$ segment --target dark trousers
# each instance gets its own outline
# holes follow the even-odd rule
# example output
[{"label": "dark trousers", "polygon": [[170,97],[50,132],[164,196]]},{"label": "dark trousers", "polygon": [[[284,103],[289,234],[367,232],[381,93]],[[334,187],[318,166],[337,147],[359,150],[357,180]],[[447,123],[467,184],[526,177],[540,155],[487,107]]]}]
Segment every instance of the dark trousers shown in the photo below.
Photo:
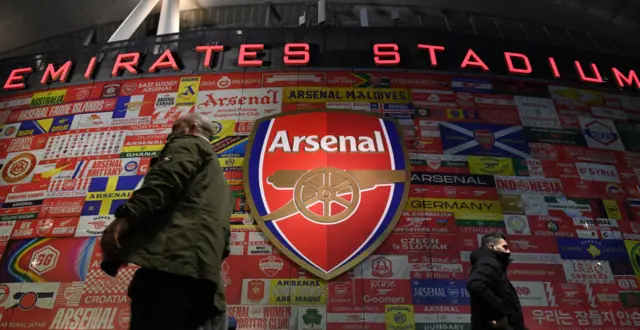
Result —
[{"label": "dark trousers", "polygon": [[128,292],[131,302],[131,309],[130,330],[196,330],[203,325],[210,319],[220,314],[214,305],[214,298],[216,287],[214,282],[194,279],[188,277],[141,268],[136,273],[131,282]]}]

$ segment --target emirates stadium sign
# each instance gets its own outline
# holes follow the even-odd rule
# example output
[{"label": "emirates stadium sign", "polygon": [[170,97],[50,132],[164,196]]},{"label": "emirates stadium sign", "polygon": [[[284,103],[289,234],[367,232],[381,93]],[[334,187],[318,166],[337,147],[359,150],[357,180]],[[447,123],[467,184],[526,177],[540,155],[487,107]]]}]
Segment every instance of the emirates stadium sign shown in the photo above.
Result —
[{"label": "emirates stadium sign", "polygon": [[[550,78],[564,78],[572,75],[566,68],[569,63],[580,82],[592,84],[605,84],[607,80],[606,74],[610,72],[612,80],[621,88],[628,87],[640,89],[640,81],[635,70],[624,70],[616,67],[600,68],[598,64],[577,60],[567,63],[558,63],[554,57],[545,58],[546,65],[542,67],[534,67],[531,63],[540,63],[542,59],[531,60],[527,54],[507,51],[494,54],[491,56],[500,56],[503,60],[508,74],[527,76],[544,69]],[[462,58],[458,66],[462,70],[471,69],[487,73],[492,70],[487,64],[487,58],[483,58],[470,48],[464,53],[452,54],[450,50],[441,45],[425,44],[417,44],[410,46],[416,49],[419,57],[409,53],[402,54],[399,45],[394,43],[380,43],[372,45],[371,54],[374,65],[382,67],[400,66],[402,56],[413,56],[412,61],[423,61],[433,68],[441,67],[439,59],[452,56]],[[179,71],[185,69],[177,63],[183,63],[176,54],[167,49],[149,67],[141,68],[144,54],[134,52],[118,54],[111,68],[111,77],[116,77],[125,72],[134,75],[159,73],[163,71]],[[54,82],[67,82],[72,71],[83,72],[84,79],[90,81],[94,78],[96,70],[103,65],[108,65],[106,60],[97,60],[103,56],[97,55],[90,58],[89,62],[81,67],[70,60],[60,65],[49,63],[44,65],[44,70],[37,72],[40,84],[45,85]],[[314,65],[314,57],[310,43],[286,43],[283,48],[281,61],[287,66],[291,67]],[[271,50],[264,44],[241,44],[238,48],[237,67],[262,67],[269,64],[262,59],[263,53]],[[228,52],[232,49],[221,45],[202,45],[193,49],[200,57],[201,68],[192,67],[187,69],[198,71],[214,68],[221,55]],[[33,67],[20,67],[12,70],[2,86],[4,90],[19,90],[27,88],[25,81],[28,76],[35,73]]]},{"label": "emirates stadium sign", "polygon": [[263,118],[256,123],[248,144],[244,172],[245,191],[253,216],[262,230],[274,245],[293,261],[313,274],[325,280],[332,279],[359,264],[381,245],[394,228],[407,201],[411,177],[407,153],[394,120],[387,117],[381,118],[373,114],[354,111],[300,111]]}]

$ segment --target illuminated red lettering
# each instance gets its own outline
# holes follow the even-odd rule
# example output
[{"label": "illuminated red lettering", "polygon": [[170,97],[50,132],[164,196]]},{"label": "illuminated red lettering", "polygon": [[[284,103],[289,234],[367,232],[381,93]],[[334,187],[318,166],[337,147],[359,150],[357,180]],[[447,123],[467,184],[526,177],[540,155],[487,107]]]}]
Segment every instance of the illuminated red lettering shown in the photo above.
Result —
[{"label": "illuminated red lettering", "polygon": [[205,52],[204,67],[205,68],[209,68],[211,67],[211,63],[213,52],[221,52],[224,50],[224,46],[220,45],[215,45],[213,46],[197,46],[196,48],[196,52]]},{"label": "illuminated red lettering", "polygon": [[634,85],[638,88],[640,88],[640,82],[636,73],[635,70],[630,70],[628,74],[629,75],[625,75],[620,71],[617,68],[613,67],[612,70],[613,75],[617,85],[621,88]]},{"label": "illuminated red lettering", "polygon": [[560,74],[555,60],[553,57],[549,57],[548,60],[548,62],[552,71],[554,78],[560,78]]},{"label": "illuminated red lettering", "polygon": [[437,67],[437,64],[436,51],[444,51],[446,47],[442,46],[436,46],[432,45],[418,44],[418,48],[421,49],[426,49],[429,51],[431,66],[433,67]]},{"label": "illuminated red lettering", "polygon": [[152,73],[155,72],[160,69],[168,69],[179,70],[179,68],[170,50],[168,48],[154,63],[149,69],[148,71]]},{"label": "illuminated red lettering", "polygon": [[129,73],[134,74],[138,73],[134,66],[137,66],[140,58],[140,53],[137,52],[133,53],[119,54],[116,59],[114,66],[112,70],[112,76],[117,76],[121,69],[126,69]]},{"label": "illuminated red lettering", "polygon": [[289,66],[306,65],[310,62],[310,48],[309,44],[305,43],[291,43],[285,45],[284,54],[284,63]]},{"label": "illuminated red lettering", "polygon": [[91,80],[94,72],[97,60],[96,56],[92,57],[88,65],[84,75],[84,78],[88,80]]},{"label": "illuminated red lettering", "polygon": [[[510,73],[520,74],[524,74],[524,75],[532,73],[532,69],[531,64],[527,56],[521,53],[517,53],[505,52],[504,54],[508,69]],[[520,59],[524,65],[524,68],[516,68],[513,63],[514,58]]]},{"label": "illuminated red lettering", "polygon": [[240,47],[238,62],[238,65],[242,67],[247,67],[251,66],[258,67],[262,66],[263,61],[257,58],[258,55],[257,52],[258,51],[264,50],[264,44],[242,44]]},{"label": "illuminated red lettering", "polygon": [[50,79],[53,81],[67,82],[66,81],[70,73],[70,70],[72,65],[72,61],[68,61],[57,70],[55,68],[53,64],[48,64],[48,65],[40,81],[42,85],[46,85]]},{"label": "illuminated red lettering", "polygon": [[399,49],[397,44],[375,44],[373,48],[374,50],[374,61],[376,65],[396,65],[400,63],[400,55],[398,51]]},{"label": "illuminated red lettering", "polygon": [[576,69],[578,73],[580,80],[584,82],[597,83],[603,83],[603,80],[601,75],[596,65],[593,63],[590,64],[592,70],[595,77],[588,77],[586,76],[584,71],[580,62],[580,61],[575,60],[574,63]]},{"label": "illuminated red lettering", "polygon": [[23,75],[32,73],[34,69],[30,68],[21,68],[12,70],[10,74],[5,83],[3,88],[7,90],[24,89],[26,85],[25,85],[24,81],[25,77]]},{"label": "illuminated red lettering", "polygon": [[469,49],[461,65],[461,68],[466,68],[469,66],[473,66],[478,67],[484,70],[485,71],[489,71],[488,67],[479,57],[472,49]]}]

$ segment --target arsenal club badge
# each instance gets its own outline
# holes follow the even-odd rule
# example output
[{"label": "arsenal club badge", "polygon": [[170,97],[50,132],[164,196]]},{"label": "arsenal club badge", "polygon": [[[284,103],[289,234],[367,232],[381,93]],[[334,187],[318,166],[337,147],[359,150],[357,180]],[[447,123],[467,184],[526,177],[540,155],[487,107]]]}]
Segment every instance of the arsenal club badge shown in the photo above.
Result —
[{"label": "arsenal club badge", "polygon": [[244,173],[245,190],[253,216],[264,233],[279,250],[303,268],[325,280],[332,279],[354,267],[375,251],[391,232],[403,210],[409,192],[410,172],[408,157],[396,123],[393,118],[381,118],[374,114],[352,111],[311,110],[294,112],[267,117],[257,121],[248,143]]}]

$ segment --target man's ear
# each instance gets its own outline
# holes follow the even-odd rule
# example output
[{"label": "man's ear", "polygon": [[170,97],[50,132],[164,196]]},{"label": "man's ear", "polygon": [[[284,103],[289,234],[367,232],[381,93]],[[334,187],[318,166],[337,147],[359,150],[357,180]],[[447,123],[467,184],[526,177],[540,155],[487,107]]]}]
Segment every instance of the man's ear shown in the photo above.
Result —
[{"label": "man's ear", "polygon": [[198,132],[199,130],[199,125],[196,123],[191,123],[189,127],[189,134],[193,134],[194,132]]}]

